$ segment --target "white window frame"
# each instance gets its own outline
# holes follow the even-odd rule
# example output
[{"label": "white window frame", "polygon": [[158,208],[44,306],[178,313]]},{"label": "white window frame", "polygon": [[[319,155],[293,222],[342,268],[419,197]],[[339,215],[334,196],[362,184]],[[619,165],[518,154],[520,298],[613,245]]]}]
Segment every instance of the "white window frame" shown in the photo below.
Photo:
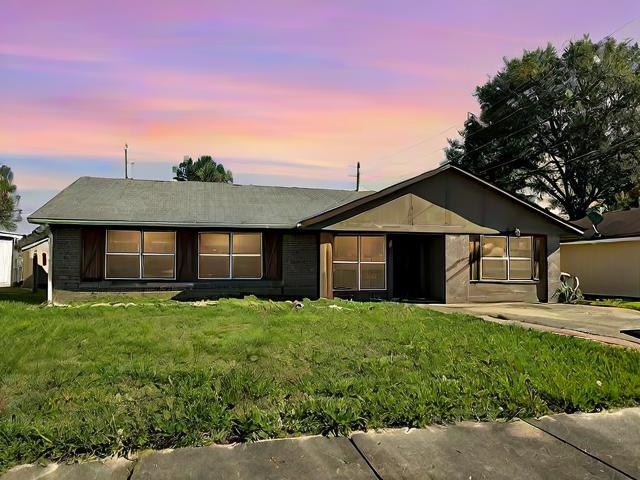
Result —
[{"label": "white window frame", "polygon": [[[176,261],[177,251],[177,231],[157,230],[120,229],[106,229],[105,234],[105,249],[104,268],[105,280],[163,280],[168,281],[176,279],[177,269]],[[108,252],[108,239],[109,231],[116,231],[135,232],[140,235],[140,247],[138,253]],[[108,256],[137,256],[139,265],[139,273],[138,277],[111,277],[107,276],[107,260]],[[173,256],[173,277],[144,277],[144,264],[143,259],[145,255],[148,256]],[[144,253],[144,232],[151,233],[173,233],[174,241],[174,245],[173,254],[165,253]]]},{"label": "white window frame", "polygon": [[[141,233],[142,244],[141,245],[141,279],[148,280],[175,280],[177,272],[176,271],[177,239],[177,235],[176,231],[172,231],[173,235],[173,253],[145,253],[144,248],[144,233],[167,233],[167,231],[157,230],[142,230]],[[173,277],[146,277],[144,274],[144,256],[173,256]]]},{"label": "white window frame", "polygon": [[[234,232],[204,231],[198,233],[198,280],[260,280],[264,277],[263,240],[263,236],[262,232]],[[202,277],[200,274],[200,256],[211,257],[229,257],[229,275],[226,277]],[[201,234],[221,234],[228,235],[229,241],[229,254],[215,254],[201,253]],[[233,257],[260,257],[260,277],[233,277]],[[233,251],[233,238],[235,234],[241,235],[246,234],[259,235],[260,239],[260,254],[235,254]]]},{"label": "white window frame", "polygon": [[[337,288],[332,284],[332,289],[339,292],[360,291],[387,291],[387,240],[386,235],[378,234],[345,234],[343,235],[336,235],[336,237],[356,237],[357,241],[357,245],[356,260],[332,260],[332,271],[333,269],[333,264],[353,264],[357,265],[357,288],[355,289]],[[382,237],[384,242],[384,261],[361,261],[361,237]],[[384,265],[384,288],[361,288],[361,264]],[[333,284],[333,273],[332,275],[332,282]]]},{"label": "white window frame", "polygon": [[[479,278],[481,282],[515,282],[534,282],[537,280],[534,275],[534,237],[531,235],[523,235],[519,237],[514,237],[507,235],[480,235],[480,241]],[[483,260],[489,260],[506,261],[506,279],[484,278],[483,273]],[[484,256],[483,254],[484,238],[506,238],[505,249],[505,256],[500,257]],[[524,237],[529,238],[531,243],[531,255],[528,257],[510,257],[510,243],[512,238],[522,238]],[[527,279],[511,279],[510,265],[511,259],[516,260],[529,260],[531,276]]]}]

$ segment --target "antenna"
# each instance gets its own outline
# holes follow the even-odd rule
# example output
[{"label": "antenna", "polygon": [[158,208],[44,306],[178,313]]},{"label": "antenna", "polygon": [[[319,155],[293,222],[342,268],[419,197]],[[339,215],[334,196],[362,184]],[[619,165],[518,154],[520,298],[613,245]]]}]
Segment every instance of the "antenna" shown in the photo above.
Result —
[{"label": "antenna", "polygon": [[356,187],[355,191],[359,191],[360,185],[360,162],[357,162],[356,171],[356,175],[348,175],[351,177],[356,177]]},{"label": "antenna", "polygon": [[129,144],[125,143],[124,147],[124,151],[125,169],[125,179],[129,178],[128,177],[128,145]]}]

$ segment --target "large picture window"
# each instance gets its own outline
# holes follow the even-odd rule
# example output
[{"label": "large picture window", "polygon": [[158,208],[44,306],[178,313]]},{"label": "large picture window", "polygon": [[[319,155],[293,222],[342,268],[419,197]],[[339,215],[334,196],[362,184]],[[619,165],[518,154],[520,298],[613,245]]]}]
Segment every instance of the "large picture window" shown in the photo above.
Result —
[{"label": "large picture window", "polygon": [[506,236],[481,236],[480,257],[480,278],[483,280],[532,280],[534,277],[533,266],[533,238],[530,236],[512,237]]},{"label": "large picture window", "polygon": [[351,236],[339,235],[334,238],[333,265],[333,289],[338,290],[384,290],[386,286],[386,246],[385,237],[381,235],[373,236]]},{"label": "large picture window", "polygon": [[171,279],[175,278],[175,257],[176,241],[175,232],[164,231],[107,230],[106,239],[106,279]]},{"label": "large picture window", "polygon": [[262,277],[262,233],[231,233],[201,232],[199,236],[199,278],[206,279],[258,279]]}]

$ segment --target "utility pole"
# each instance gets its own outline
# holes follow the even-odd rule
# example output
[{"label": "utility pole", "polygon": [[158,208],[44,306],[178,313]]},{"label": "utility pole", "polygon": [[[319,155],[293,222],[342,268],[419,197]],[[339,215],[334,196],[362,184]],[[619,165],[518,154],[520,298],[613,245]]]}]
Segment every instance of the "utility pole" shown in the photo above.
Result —
[{"label": "utility pole", "polygon": [[359,191],[360,185],[360,162],[357,162],[356,182],[356,191]]},{"label": "utility pole", "polygon": [[125,179],[129,178],[128,177],[128,144],[125,144],[124,149],[125,168]]}]

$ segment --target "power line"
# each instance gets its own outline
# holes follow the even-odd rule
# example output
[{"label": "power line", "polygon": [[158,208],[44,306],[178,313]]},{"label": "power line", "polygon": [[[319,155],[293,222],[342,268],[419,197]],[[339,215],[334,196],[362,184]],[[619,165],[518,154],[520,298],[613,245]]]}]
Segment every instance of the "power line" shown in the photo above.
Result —
[{"label": "power line", "polygon": [[[429,141],[458,126],[458,124],[454,124],[444,130],[413,144],[403,147],[396,151],[378,158],[372,162],[375,165],[382,161],[393,157],[405,151],[412,149]],[[625,23],[600,39],[598,43],[610,38],[615,34],[627,26],[640,20],[640,14]],[[491,106],[495,107],[510,99],[515,95],[520,95],[530,88],[531,84],[527,83],[520,91],[512,92],[496,102]],[[531,108],[536,105],[533,104],[526,107],[522,107],[512,112],[508,115],[490,124],[486,128],[494,126],[506,120],[521,110]],[[549,69],[546,74],[538,79],[538,86],[541,80],[547,81],[553,70]],[[479,147],[463,154],[465,156],[499,139],[499,137]],[[446,147],[442,147],[431,152],[427,152],[427,156],[442,150]],[[469,138],[481,132],[482,130],[468,134],[465,138]],[[503,139],[508,138],[518,132],[513,132],[502,138]],[[566,40],[561,47],[563,49],[569,40]],[[543,121],[550,119],[552,115]],[[402,161],[400,164],[407,163]]]}]

